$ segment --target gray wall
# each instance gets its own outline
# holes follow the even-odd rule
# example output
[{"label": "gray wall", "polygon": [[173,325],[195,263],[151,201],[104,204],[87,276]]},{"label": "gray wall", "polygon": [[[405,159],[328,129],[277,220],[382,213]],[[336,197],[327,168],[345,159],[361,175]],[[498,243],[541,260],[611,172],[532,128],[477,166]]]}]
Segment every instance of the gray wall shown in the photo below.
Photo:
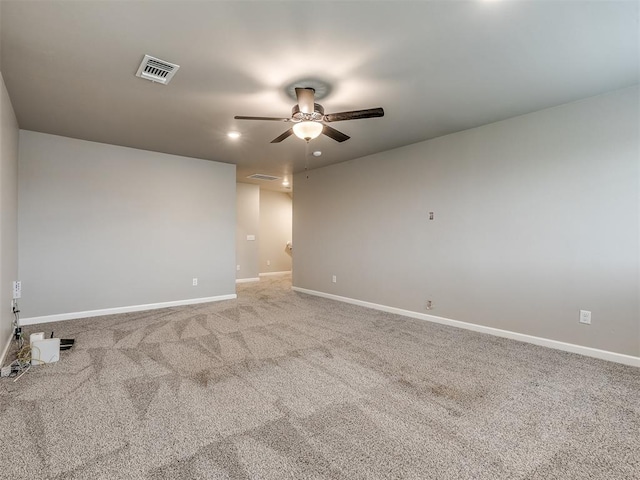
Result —
[{"label": "gray wall", "polygon": [[[242,279],[257,278],[259,273],[259,226],[260,190],[258,185],[238,183],[236,187],[237,196],[236,198],[237,206],[236,241],[236,265],[240,267],[236,272],[236,279]],[[253,235],[256,240],[247,240],[247,235]]]},{"label": "gray wall", "polygon": [[[22,317],[29,317],[211,297],[235,293],[234,269],[235,245],[235,166],[226,164],[72,139],[22,130],[20,134],[19,187],[19,273],[23,284]],[[198,278],[198,286],[192,286],[192,277]]]},{"label": "gray wall", "polygon": [[259,245],[260,257],[260,264],[259,269],[261,273],[290,271],[292,266],[291,253],[286,244],[292,240],[292,197],[287,193],[264,190],[260,190],[260,241]]},{"label": "gray wall", "polygon": [[[325,168],[295,177],[293,278],[295,286],[394,307],[630,355],[640,355],[639,262],[639,95],[636,87],[500,122]],[[578,324],[578,309],[592,310],[592,326]],[[425,302],[432,299],[434,310],[426,311]]]},{"label": "gray wall", "polygon": [[0,74],[0,355],[1,355],[11,335],[13,317],[11,309],[12,291],[12,282],[18,279],[18,240],[17,227],[18,193],[18,125],[1,73]]}]

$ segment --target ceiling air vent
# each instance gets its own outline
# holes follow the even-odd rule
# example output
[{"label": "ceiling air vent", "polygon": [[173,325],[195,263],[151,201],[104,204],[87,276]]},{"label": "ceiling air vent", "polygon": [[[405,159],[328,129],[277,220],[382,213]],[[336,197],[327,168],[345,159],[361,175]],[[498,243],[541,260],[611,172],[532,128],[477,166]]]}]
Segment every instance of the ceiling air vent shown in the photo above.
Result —
[{"label": "ceiling air vent", "polygon": [[257,180],[262,180],[271,181],[279,179],[279,177],[264,174],[260,174],[256,173],[251,175],[245,178],[247,178]]},{"label": "ceiling air vent", "polygon": [[145,55],[143,60],[138,69],[136,76],[158,83],[167,84],[179,68],[179,65],[173,64],[148,55]]}]

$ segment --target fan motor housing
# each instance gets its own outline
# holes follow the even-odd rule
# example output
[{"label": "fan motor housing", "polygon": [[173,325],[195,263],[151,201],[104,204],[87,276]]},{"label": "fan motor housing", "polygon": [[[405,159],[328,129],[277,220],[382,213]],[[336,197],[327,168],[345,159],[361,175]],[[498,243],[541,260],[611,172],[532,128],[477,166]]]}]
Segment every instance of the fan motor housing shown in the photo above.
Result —
[{"label": "fan motor housing", "polygon": [[292,121],[321,121],[324,116],[324,109],[321,104],[314,103],[314,113],[306,114],[300,111],[299,106],[295,105],[292,109]]}]

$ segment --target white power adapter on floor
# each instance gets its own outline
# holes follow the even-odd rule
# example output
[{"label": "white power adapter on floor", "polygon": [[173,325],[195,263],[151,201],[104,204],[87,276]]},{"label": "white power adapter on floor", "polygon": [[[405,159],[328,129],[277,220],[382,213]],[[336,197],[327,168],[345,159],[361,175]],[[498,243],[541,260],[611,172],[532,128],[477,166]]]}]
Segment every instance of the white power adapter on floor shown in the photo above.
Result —
[{"label": "white power adapter on floor", "polygon": [[47,339],[35,340],[31,342],[31,365],[39,365],[57,362],[60,356],[60,338],[49,338]]}]

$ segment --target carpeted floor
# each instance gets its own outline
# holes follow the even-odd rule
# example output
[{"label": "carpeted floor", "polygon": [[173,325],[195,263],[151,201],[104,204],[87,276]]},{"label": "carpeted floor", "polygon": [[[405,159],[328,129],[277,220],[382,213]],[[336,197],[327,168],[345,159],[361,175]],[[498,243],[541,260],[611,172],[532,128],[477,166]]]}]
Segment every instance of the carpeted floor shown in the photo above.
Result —
[{"label": "carpeted floor", "polygon": [[265,277],[260,283],[238,285],[239,300],[33,326],[26,331],[55,331],[56,336],[77,339],[72,351],[62,352],[60,363],[33,368],[18,381],[0,379],[0,478],[13,479],[440,479],[640,479],[640,373],[638,369],[291,292],[290,277]]}]

